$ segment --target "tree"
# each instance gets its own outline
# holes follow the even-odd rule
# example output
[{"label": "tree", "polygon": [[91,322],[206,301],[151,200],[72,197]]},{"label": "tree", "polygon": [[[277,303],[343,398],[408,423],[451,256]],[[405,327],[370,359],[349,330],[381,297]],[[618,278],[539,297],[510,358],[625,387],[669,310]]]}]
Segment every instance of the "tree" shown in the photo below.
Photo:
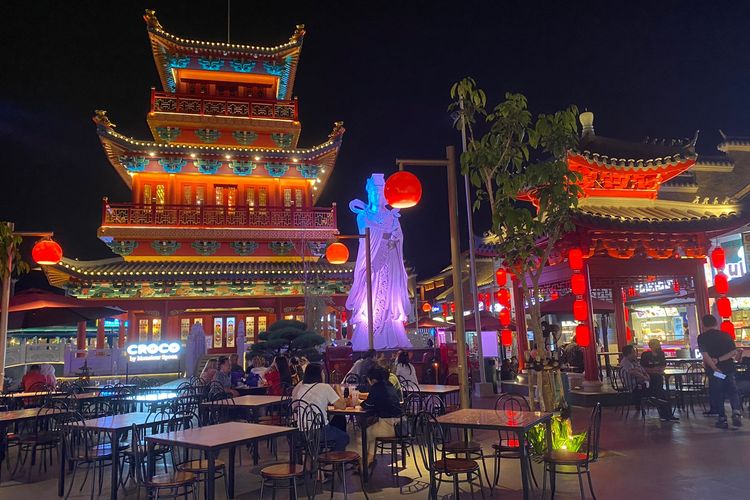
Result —
[{"label": "tree", "polygon": [[270,325],[267,330],[258,335],[259,341],[252,345],[249,352],[251,356],[274,356],[285,353],[290,356],[305,357],[312,362],[318,362],[323,358],[316,347],[325,343],[325,338],[309,330],[305,323],[295,320],[279,320]]},{"label": "tree", "polygon": [[22,258],[20,251],[20,246],[22,242],[22,237],[13,233],[14,227],[12,223],[4,222],[0,222],[0,279],[2,282],[2,311],[0,311],[0,392],[4,387],[5,361],[7,338],[8,316],[7,306],[10,294],[11,282],[14,276],[18,276],[29,271],[29,266]]},{"label": "tree", "polygon": [[[576,144],[578,109],[572,105],[555,113],[532,116],[525,95],[506,92],[505,100],[488,111],[486,95],[470,77],[452,85],[450,111],[454,113],[456,127],[466,135],[467,145],[461,157],[462,172],[467,174],[478,195],[473,207],[476,211],[486,202],[492,216],[492,230],[499,239],[498,249],[504,260],[503,264],[516,275],[529,307],[529,325],[538,346],[545,346],[541,320],[539,282],[556,244],[565,233],[574,229],[571,216],[581,194],[578,184],[579,175],[569,170],[566,160],[566,152]],[[558,389],[559,370],[548,370],[541,380],[543,410],[567,406]],[[535,362],[539,368],[555,366],[545,349],[539,348]]]}]

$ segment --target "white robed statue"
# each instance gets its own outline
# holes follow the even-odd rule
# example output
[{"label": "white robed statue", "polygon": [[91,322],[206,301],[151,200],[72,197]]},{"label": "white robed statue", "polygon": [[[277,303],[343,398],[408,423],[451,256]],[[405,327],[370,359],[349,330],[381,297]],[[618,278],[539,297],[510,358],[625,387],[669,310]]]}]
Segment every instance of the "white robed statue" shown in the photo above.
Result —
[{"label": "white robed statue", "polygon": [[[357,216],[359,234],[364,234],[366,228],[370,228],[370,245],[371,253],[374,349],[409,348],[411,344],[406,335],[404,326],[410,307],[408,292],[408,280],[403,261],[403,235],[399,221],[400,215],[398,209],[387,209],[383,191],[385,182],[383,174],[372,174],[366,184],[368,203],[356,199],[350,202],[349,207]],[[352,346],[355,352],[369,349],[367,310],[366,260],[365,239],[360,239],[354,274],[353,285],[346,303],[346,309],[353,311],[351,321],[353,325]]]}]

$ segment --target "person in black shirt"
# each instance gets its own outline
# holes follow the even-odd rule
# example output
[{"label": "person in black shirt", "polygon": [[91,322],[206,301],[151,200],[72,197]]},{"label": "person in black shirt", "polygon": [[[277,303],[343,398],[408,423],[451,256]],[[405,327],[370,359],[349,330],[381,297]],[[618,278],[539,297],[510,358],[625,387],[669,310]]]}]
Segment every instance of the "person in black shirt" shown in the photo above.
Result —
[{"label": "person in black shirt", "polygon": [[389,372],[382,367],[374,366],[367,374],[370,386],[370,391],[367,398],[361,405],[363,409],[372,410],[377,418],[376,422],[369,425],[367,431],[368,451],[367,464],[368,468],[373,462],[375,455],[375,440],[379,437],[395,437],[395,425],[399,423],[402,410],[398,393],[394,387],[388,382]]},{"label": "person in black shirt", "polygon": [[667,399],[664,389],[664,371],[666,367],[666,358],[661,346],[659,339],[653,339],[649,340],[648,345],[650,349],[642,354],[640,360],[641,365],[649,375],[650,379],[649,384],[651,394],[656,397]]},{"label": "person in black shirt", "polygon": [[702,354],[707,376],[716,378],[713,384],[709,384],[709,393],[712,409],[718,412],[718,419],[715,425],[719,428],[728,428],[728,424],[724,404],[725,397],[729,399],[732,411],[732,425],[738,427],[742,425],[741,412],[734,371],[735,358],[743,352],[737,349],[735,342],[728,334],[716,328],[718,322],[714,316],[709,314],[702,317],[702,323],[705,331],[697,337],[698,345]]}]

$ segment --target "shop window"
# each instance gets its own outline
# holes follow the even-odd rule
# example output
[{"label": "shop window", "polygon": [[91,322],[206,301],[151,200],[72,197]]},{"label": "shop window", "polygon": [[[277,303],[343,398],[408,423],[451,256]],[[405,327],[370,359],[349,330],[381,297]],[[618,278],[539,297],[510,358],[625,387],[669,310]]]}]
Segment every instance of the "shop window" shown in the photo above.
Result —
[{"label": "shop window", "polygon": [[150,184],[145,184],[143,187],[143,196],[142,200],[144,204],[148,204],[152,203],[152,189]]},{"label": "shop window", "polygon": [[255,189],[252,187],[246,187],[245,191],[246,193],[246,205],[249,207],[254,207],[255,205]]},{"label": "shop window", "polygon": [[143,343],[148,341],[149,331],[149,319],[138,319],[138,338],[139,342]]},{"label": "shop window", "polygon": [[245,319],[246,338],[248,342],[250,341],[254,341],[256,337],[256,329],[255,331],[256,323],[256,318],[253,316],[247,316]]},{"label": "shop window", "polygon": [[186,341],[191,329],[191,323],[189,318],[182,318],[180,321],[180,337],[182,341]]},{"label": "shop window", "polygon": [[154,342],[161,342],[162,321],[158,318],[153,318],[152,321],[152,325],[151,340]]},{"label": "shop window", "polygon": [[192,205],[193,203],[193,191],[192,186],[188,185],[187,186],[183,186],[183,204],[186,205]]}]

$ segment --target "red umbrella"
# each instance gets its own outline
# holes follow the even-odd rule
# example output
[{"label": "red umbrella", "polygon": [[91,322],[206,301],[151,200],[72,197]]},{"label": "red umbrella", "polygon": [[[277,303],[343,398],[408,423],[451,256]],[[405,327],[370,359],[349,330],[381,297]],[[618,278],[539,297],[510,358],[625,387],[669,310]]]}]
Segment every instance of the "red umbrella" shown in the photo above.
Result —
[{"label": "red umbrella", "polygon": [[[556,300],[542,302],[540,308],[542,315],[551,314],[569,313],[572,314],[573,310],[573,304],[576,298],[572,294],[568,294],[559,298]],[[607,313],[614,312],[614,304],[595,298],[591,298],[594,313]]]},{"label": "red umbrella", "polygon": [[8,310],[9,318],[9,329],[15,329],[70,325],[74,325],[79,322],[93,320],[121,315],[126,312],[119,308],[94,305],[82,300],[37,289],[31,289],[16,294],[10,301]]}]

